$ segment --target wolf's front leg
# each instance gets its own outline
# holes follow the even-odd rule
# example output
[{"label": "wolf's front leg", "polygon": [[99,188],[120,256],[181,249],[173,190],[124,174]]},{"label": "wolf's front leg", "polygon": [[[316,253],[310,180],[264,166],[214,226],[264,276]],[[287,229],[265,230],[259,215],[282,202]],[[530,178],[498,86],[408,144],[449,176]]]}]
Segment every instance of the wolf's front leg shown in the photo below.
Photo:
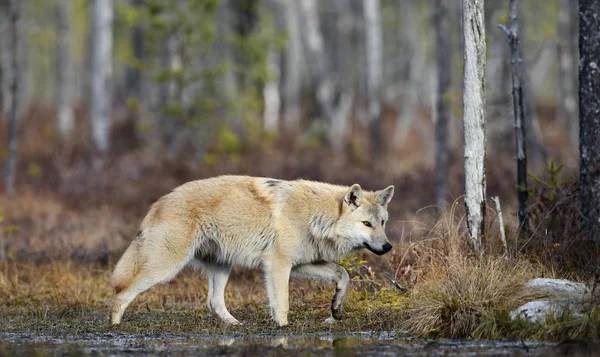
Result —
[{"label": "wolf's front leg", "polygon": [[347,296],[349,284],[349,276],[346,270],[341,265],[330,262],[322,262],[324,263],[305,264],[294,267],[291,275],[303,278],[307,278],[332,282],[336,283],[336,290],[333,298],[331,307],[332,317],[337,320],[339,320],[343,317],[344,309],[344,304]]},{"label": "wolf's front leg", "polygon": [[291,269],[291,263],[284,259],[277,259],[265,264],[265,272],[266,282],[272,317],[279,326],[284,326],[288,324],[289,298],[289,280]]}]

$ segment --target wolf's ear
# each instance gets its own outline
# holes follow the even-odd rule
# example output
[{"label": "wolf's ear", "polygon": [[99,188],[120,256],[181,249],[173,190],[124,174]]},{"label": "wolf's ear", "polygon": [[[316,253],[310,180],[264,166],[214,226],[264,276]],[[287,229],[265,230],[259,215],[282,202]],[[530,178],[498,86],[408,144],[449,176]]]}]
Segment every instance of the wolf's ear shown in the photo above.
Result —
[{"label": "wolf's ear", "polygon": [[394,187],[395,186],[391,185],[386,188],[386,189],[379,191],[376,192],[376,198],[377,200],[380,204],[381,205],[385,207],[388,205],[392,198],[394,193]]},{"label": "wolf's ear", "polygon": [[359,207],[362,199],[362,190],[359,184],[355,184],[351,186],[351,187],[345,195],[344,198],[344,202],[353,210]]}]

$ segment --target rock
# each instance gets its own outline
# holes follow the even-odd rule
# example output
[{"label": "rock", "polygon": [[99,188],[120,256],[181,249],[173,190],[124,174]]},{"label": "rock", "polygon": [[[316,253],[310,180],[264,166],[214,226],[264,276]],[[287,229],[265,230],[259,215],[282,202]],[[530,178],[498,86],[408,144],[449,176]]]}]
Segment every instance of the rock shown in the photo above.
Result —
[{"label": "rock", "polygon": [[546,317],[550,315],[558,316],[570,311],[573,317],[582,317],[582,302],[590,297],[591,291],[585,284],[562,279],[555,279],[537,278],[526,283],[523,288],[527,292],[545,295],[548,297],[544,300],[530,301],[510,313],[513,320],[519,318],[527,320],[533,323],[541,323],[545,321]]},{"label": "rock", "polygon": [[[576,306],[576,301],[569,299],[564,299],[560,300],[555,300],[533,301],[526,303],[510,313],[512,319],[521,318],[533,323],[542,323],[545,321],[546,317],[550,315],[559,316],[568,311],[572,311]],[[584,315],[578,313],[574,313],[573,316],[580,317]]]},{"label": "rock", "polygon": [[525,285],[524,288],[540,293],[546,294],[552,296],[568,297],[570,298],[579,299],[583,298],[587,294],[589,297],[590,289],[584,284],[562,279],[554,279],[539,278],[528,281]]}]

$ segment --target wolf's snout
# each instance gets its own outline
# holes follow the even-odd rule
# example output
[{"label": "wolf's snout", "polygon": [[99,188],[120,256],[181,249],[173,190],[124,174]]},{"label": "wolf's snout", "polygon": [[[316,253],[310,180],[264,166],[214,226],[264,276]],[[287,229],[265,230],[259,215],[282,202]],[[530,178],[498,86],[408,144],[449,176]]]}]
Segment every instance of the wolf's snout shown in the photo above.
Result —
[{"label": "wolf's snout", "polygon": [[389,252],[392,248],[393,246],[388,242],[386,242],[382,247],[382,248],[384,252],[385,253]]}]

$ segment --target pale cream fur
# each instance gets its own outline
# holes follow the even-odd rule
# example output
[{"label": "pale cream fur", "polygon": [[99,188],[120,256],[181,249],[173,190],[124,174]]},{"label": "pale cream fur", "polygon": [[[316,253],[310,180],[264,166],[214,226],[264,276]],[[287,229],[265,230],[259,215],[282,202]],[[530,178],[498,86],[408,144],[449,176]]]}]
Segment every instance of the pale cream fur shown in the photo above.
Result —
[{"label": "pale cream fur", "polygon": [[142,223],[138,234],[117,264],[110,282],[117,292],[112,305],[111,323],[119,324],[126,308],[138,294],[157,284],[168,282],[187,265],[196,265],[206,272],[209,281],[208,308],[227,323],[236,324],[240,323],[228,312],[224,302],[224,291],[232,266],[263,269],[273,319],[280,325],[286,325],[289,306],[288,288],[290,275],[323,280],[336,283],[336,291],[332,304],[332,318],[342,318],[349,280],[346,270],[334,262],[364,247],[380,255],[392,249],[384,230],[388,217],[387,206],[393,195],[393,186],[377,192],[363,191],[357,183],[350,188],[305,180],[289,181],[243,176],[222,176],[183,184],[154,203]]}]

